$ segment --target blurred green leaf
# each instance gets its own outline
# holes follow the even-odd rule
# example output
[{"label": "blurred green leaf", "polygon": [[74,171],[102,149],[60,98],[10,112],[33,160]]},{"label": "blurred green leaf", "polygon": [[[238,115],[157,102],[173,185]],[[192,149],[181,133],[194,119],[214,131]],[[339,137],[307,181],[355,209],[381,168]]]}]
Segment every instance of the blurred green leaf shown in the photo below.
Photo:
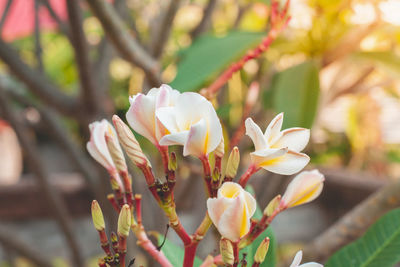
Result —
[{"label": "blurred green leaf", "polygon": [[283,124],[283,128],[294,127],[300,127],[311,128],[316,114],[320,89],[319,84],[318,68],[315,62],[311,61],[306,62],[287,69],[279,73],[274,77],[271,90],[274,92],[273,106],[276,111],[285,113],[285,118]]},{"label": "blurred green leaf", "polygon": [[[258,247],[262,240],[269,236],[270,242],[268,252],[266,256],[265,261],[259,266],[264,267],[275,267],[276,263],[277,244],[274,235],[273,230],[269,226],[265,231],[256,238],[253,243],[246,247],[240,250],[240,259],[243,259],[243,254],[247,254],[246,255],[247,266],[252,266],[254,260],[254,256]],[[257,208],[253,218],[257,219],[261,219],[263,212],[257,204]],[[246,186],[246,190],[255,196],[254,190],[250,185]]]},{"label": "blurred green leaf", "polygon": [[386,266],[393,266],[400,261],[400,209],[395,209],[382,216],[375,224],[371,226],[365,234],[359,239],[336,252],[327,262],[325,266],[327,267],[346,266],[363,267]]},{"label": "blurred green leaf", "polygon": [[[184,249],[181,247],[176,245],[172,242],[170,240],[166,239],[164,244],[161,249],[161,250],[165,255],[172,265],[173,266],[182,266],[184,257]],[[202,261],[197,256],[194,261],[194,265],[193,266],[197,267],[201,265]],[[158,245],[159,245],[163,242],[164,238],[164,236],[160,234],[156,235],[158,241]]]},{"label": "blurred green leaf", "polygon": [[353,54],[356,58],[369,60],[379,65],[395,75],[398,76],[400,75],[400,57],[397,55],[392,51],[381,51],[377,52],[360,52]]},{"label": "blurred green leaf", "polygon": [[219,37],[208,35],[200,37],[187,49],[183,51],[181,60],[178,64],[177,69],[177,75],[170,85],[180,91],[192,91],[197,90],[208,81],[215,77],[231,63],[238,59],[249,49],[259,43],[265,34],[266,33],[252,32],[232,32],[223,37]]}]

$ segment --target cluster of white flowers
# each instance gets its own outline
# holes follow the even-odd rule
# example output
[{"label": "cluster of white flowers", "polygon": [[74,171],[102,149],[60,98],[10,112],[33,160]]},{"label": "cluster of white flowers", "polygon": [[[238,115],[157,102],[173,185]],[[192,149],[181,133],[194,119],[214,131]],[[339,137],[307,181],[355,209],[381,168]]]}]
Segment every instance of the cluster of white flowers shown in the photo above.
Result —
[{"label": "cluster of white flowers", "polygon": [[[199,94],[190,92],[181,93],[167,85],[163,85],[159,88],[153,88],[146,95],[141,93],[130,97],[130,107],[126,115],[126,119],[133,130],[146,138],[159,148],[174,145],[183,145],[183,156],[191,155],[200,158],[205,158],[223,142],[222,126],[213,105],[205,98]],[[290,175],[300,171],[309,163],[309,157],[301,152],[309,142],[310,130],[302,128],[292,128],[281,131],[284,113],[280,113],[272,120],[263,134],[259,126],[250,118],[245,121],[246,133],[252,140],[256,150],[250,154],[253,169],[258,170],[262,168],[275,173],[286,175]],[[223,238],[236,242],[248,234],[251,226],[250,220],[256,209],[256,201],[252,195],[243,189],[240,184],[233,182],[224,182],[218,190],[216,197],[207,199],[207,205],[209,216]],[[302,172],[293,179],[277,206],[281,210],[309,202],[316,198],[322,191],[324,176],[315,170],[308,172]],[[92,134],[91,138],[87,145],[88,152],[110,172],[115,172],[116,168],[106,143],[106,132],[110,136],[115,137],[114,143],[119,147],[114,129],[105,119],[100,122],[94,122],[89,126]],[[302,255],[298,254],[292,266],[298,266]],[[142,154],[140,147],[135,150]]]}]

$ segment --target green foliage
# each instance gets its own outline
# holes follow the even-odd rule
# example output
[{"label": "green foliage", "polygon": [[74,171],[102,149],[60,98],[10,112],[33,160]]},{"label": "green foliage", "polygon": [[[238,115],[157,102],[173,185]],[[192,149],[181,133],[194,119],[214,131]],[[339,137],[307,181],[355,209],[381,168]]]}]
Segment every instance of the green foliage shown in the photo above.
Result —
[{"label": "green foliage", "polygon": [[283,122],[283,128],[294,127],[300,127],[311,128],[317,111],[319,94],[320,92],[318,70],[316,63],[312,61],[308,61],[287,69],[275,75],[273,79],[272,88],[269,90],[272,90],[274,95],[273,106],[276,111],[285,113],[285,118]]},{"label": "green foliage", "polygon": [[[165,255],[170,262],[171,262],[172,266],[181,266],[183,265],[184,253],[184,249],[181,247],[176,245],[172,242],[170,240],[166,239],[164,244],[161,249],[161,250]],[[194,265],[192,266],[196,267],[200,266],[202,262],[197,256],[194,261]],[[158,244],[159,244],[159,246],[164,239],[163,235],[157,234]]]},{"label": "green foliage", "polygon": [[370,52],[361,52],[355,53],[355,57],[361,59],[368,60],[379,65],[393,75],[397,77],[399,77],[400,73],[400,58],[392,51],[372,51]]},{"label": "green foliage", "polygon": [[[247,254],[246,255],[247,266],[252,266],[255,254],[258,247],[262,240],[269,236],[270,242],[268,252],[266,256],[265,261],[259,266],[264,267],[273,267],[276,265],[277,243],[274,236],[273,230],[269,227],[261,234],[254,241],[254,242],[240,251],[240,259],[243,259],[243,254]],[[257,208],[253,218],[257,219],[261,219],[263,212],[257,204]],[[246,186],[247,191],[254,195],[254,189],[250,186]]]},{"label": "green foliage", "polygon": [[249,49],[260,42],[265,33],[237,32],[232,32],[223,37],[218,37],[210,35],[203,36],[199,38],[187,49],[183,52],[181,60],[178,64],[177,71],[177,75],[170,85],[175,88],[181,91],[193,91],[197,90],[207,82],[216,76],[230,64],[236,60],[241,56]]},{"label": "green foliage", "polygon": [[346,246],[333,255],[327,262],[325,266],[328,267],[344,266],[365,267],[371,267],[380,266],[384,267],[389,266],[393,266],[400,261],[400,209],[396,209],[389,212],[382,217],[373,225],[369,229],[361,238],[347,246]]}]

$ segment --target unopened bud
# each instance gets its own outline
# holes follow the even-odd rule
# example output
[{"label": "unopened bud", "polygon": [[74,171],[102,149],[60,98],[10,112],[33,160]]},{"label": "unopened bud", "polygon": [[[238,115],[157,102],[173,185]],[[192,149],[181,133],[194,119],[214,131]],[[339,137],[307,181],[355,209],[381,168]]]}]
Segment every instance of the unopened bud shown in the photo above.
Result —
[{"label": "unopened bud", "polygon": [[150,162],[144,154],[139,144],[134,135],[128,126],[115,114],[113,117],[113,122],[117,132],[120,141],[126,152],[128,156],[135,165],[140,166],[146,165],[151,166]]},{"label": "unopened bud", "polygon": [[103,214],[101,209],[97,201],[93,199],[91,207],[92,218],[95,229],[99,231],[103,231],[105,228],[105,224]]},{"label": "unopened bud", "polygon": [[240,155],[238,147],[235,146],[232,150],[229,156],[226,168],[225,175],[228,178],[234,178],[236,175],[240,160]]},{"label": "unopened bud", "polygon": [[311,171],[304,171],[297,175],[289,184],[282,198],[282,205],[286,208],[288,208],[307,203],[315,199],[321,194],[323,187],[324,180],[324,176],[317,170],[313,170]]},{"label": "unopened bud", "polygon": [[113,131],[110,131],[106,132],[105,137],[106,143],[112,159],[115,165],[118,172],[127,171],[127,167],[126,163],[125,158],[121,149],[120,145],[116,136]]},{"label": "unopened bud", "polygon": [[219,169],[215,168],[212,175],[212,182],[216,184],[219,182],[220,178],[220,173]]},{"label": "unopened bud", "polygon": [[126,237],[130,234],[129,233],[131,225],[131,210],[129,206],[130,205],[124,204],[120,212],[118,220],[118,234],[121,236]]},{"label": "unopened bud", "polygon": [[221,238],[220,243],[220,252],[222,257],[222,261],[227,265],[233,265],[234,261],[234,254],[232,242],[228,240],[229,239]]},{"label": "unopened bud", "polygon": [[171,152],[168,163],[168,169],[171,171],[175,171],[177,168],[177,160],[175,152]]},{"label": "unopened bud", "polygon": [[224,152],[225,147],[224,143],[224,139],[223,137],[221,141],[215,150],[214,153],[216,157],[222,158],[224,155],[225,150]]},{"label": "unopened bud", "polygon": [[281,195],[277,195],[276,197],[272,199],[266,207],[263,212],[263,215],[267,216],[271,216],[273,212],[277,209],[281,201]]},{"label": "unopened bud", "polygon": [[269,246],[270,241],[269,237],[265,237],[267,238],[263,239],[258,247],[254,256],[254,262],[259,264],[263,263],[267,254]]}]

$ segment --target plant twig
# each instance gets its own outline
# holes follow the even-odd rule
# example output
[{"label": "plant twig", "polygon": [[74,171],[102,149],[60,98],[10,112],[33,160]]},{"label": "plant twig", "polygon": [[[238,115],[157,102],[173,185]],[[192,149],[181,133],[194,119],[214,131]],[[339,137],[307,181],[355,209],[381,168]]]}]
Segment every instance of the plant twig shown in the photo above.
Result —
[{"label": "plant twig", "polygon": [[30,246],[29,246],[17,237],[17,233],[11,231],[3,226],[0,225],[0,243],[2,243],[4,247],[16,252],[30,261],[38,266],[46,267],[50,267],[54,266],[44,257],[40,251],[37,251]]},{"label": "plant twig", "polygon": [[64,94],[40,72],[33,69],[23,62],[15,50],[8,45],[0,38],[0,57],[7,65],[13,73],[27,85],[27,87],[43,101],[50,106],[66,115],[74,117],[83,116],[77,107],[77,102],[75,98],[68,96]]},{"label": "plant twig", "polygon": [[198,35],[199,35],[204,32],[208,29],[211,22],[211,20],[213,12],[214,11],[217,4],[217,0],[209,0],[204,10],[202,19],[198,25],[194,28],[190,34],[193,41]]},{"label": "plant twig", "polygon": [[373,194],[354,208],[333,225],[314,240],[314,241],[304,248],[304,255],[307,260],[322,261],[326,260],[328,256],[340,248],[359,237],[366,231],[368,227],[384,214],[394,208],[400,206],[400,180],[396,180],[391,182]]},{"label": "plant twig", "polygon": [[71,32],[71,41],[74,48],[75,53],[75,57],[77,64],[79,72],[81,87],[81,104],[83,104],[83,108],[87,111],[92,114],[96,114],[99,107],[98,95],[91,71],[91,65],[88,56],[89,52],[87,42],[83,30],[82,21],[82,17],[79,4],[79,1],[67,1],[67,7]]},{"label": "plant twig", "polygon": [[10,8],[13,2],[13,0],[8,0],[4,9],[0,22],[0,32],[2,32],[2,30],[8,15],[10,10]]},{"label": "plant twig", "polygon": [[35,0],[34,5],[35,8],[34,13],[34,32],[35,48],[35,52],[37,63],[38,70],[43,73],[44,67],[43,69],[42,50],[40,36],[40,23],[39,16],[40,4],[39,0]]},{"label": "plant twig", "polygon": [[48,11],[53,20],[57,23],[60,30],[62,32],[67,36],[67,38],[71,39],[69,26],[63,22],[56,13],[51,6],[48,0],[39,0],[46,8]]},{"label": "plant twig", "polygon": [[122,20],[117,13],[113,6],[108,3],[104,0],[87,0],[90,7],[101,23],[107,35],[124,58],[125,58],[132,63],[143,69],[152,85],[157,86],[161,85],[160,67],[157,61],[149,55],[145,49],[138,43],[136,39],[132,37],[126,29]]},{"label": "plant twig", "polygon": [[67,211],[65,204],[58,193],[57,195],[56,189],[51,186],[49,182],[49,175],[43,164],[39,156],[40,154],[30,140],[29,134],[20,123],[11,108],[9,100],[2,86],[0,86],[0,107],[5,117],[15,130],[22,148],[23,148],[31,168],[40,186],[55,217],[65,236],[67,242],[71,250],[75,266],[84,267],[84,261],[76,239],[73,232],[72,223]]},{"label": "plant twig", "polygon": [[162,12],[160,21],[158,22],[158,26],[153,32],[153,37],[150,46],[150,50],[152,55],[156,58],[160,57],[167,42],[173,25],[173,21],[180,4],[181,0],[170,0],[169,6],[167,8],[164,13]]},{"label": "plant twig", "polygon": [[201,90],[201,94],[210,99],[222,88],[232,76],[235,72],[239,71],[243,67],[245,63],[252,59],[258,58],[261,54],[267,50],[271,44],[276,38],[281,31],[286,27],[290,19],[287,15],[290,0],[287,0],[285,6],[282,10],[279,10],[279,3],[275,1],[272,1],[271,6],[271,18],[270,20],[271,28],[267,35],[255,49],[249,51],[238,61],[234,63],[226,70],[207,88]]}]

